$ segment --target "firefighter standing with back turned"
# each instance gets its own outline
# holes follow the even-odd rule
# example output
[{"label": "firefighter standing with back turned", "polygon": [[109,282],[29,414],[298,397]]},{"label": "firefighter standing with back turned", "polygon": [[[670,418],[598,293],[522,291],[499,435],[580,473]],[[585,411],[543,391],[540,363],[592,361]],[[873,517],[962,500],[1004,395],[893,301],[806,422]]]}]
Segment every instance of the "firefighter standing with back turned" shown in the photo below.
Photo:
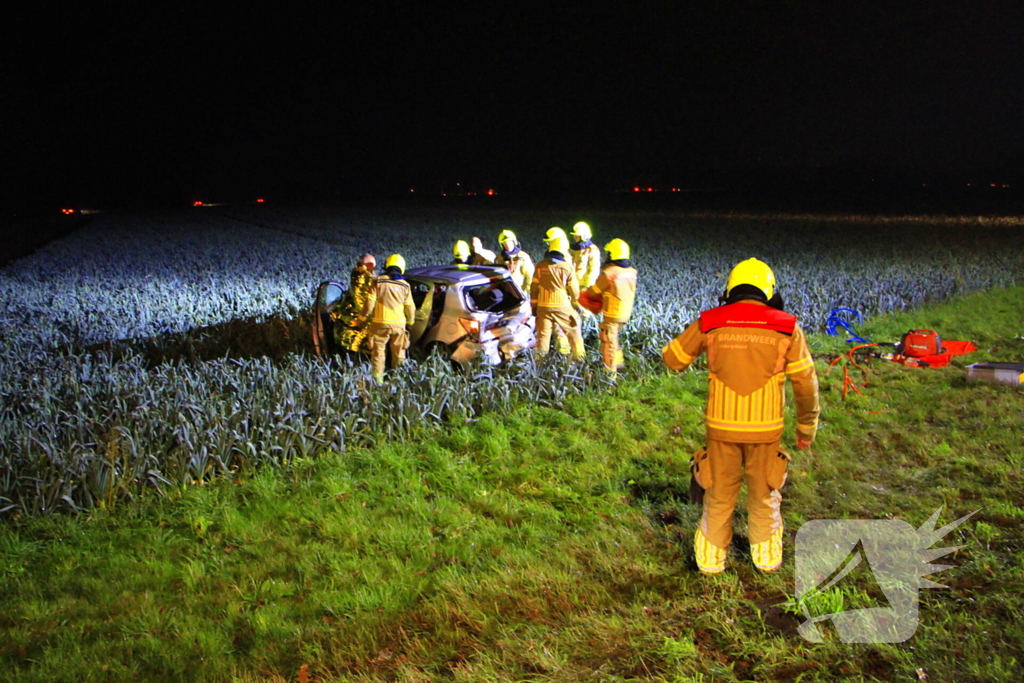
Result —
[{"label": "firefighter standing with back turned", "polygon": [[531,303],[536,314],[537,336],[537,348],[540,355],[546,355],[550,349],[551,336],[554,329],[560,329],[568,339],[573,360],[580,361],[586,356],[580,329],[581,324],[578,310],[579,287],[573,266],[568,261],[569,244],[561,228],[550,228],[545,239],[549,246],[544,259],[536,265],[530,289]]},{"label": "firefighter standing with back turned", "polygon": [[624,240],[616,238],[606,244],[605,249],[608,259],[595,283],[581,295],[581,303],[594,313],[602,312],[603,318],[600,327],[600,344],[602,359],[605,369],[612,373],[623,368],[623,355],[619,342],[620,331],[630,319],[633,307],[637,282],[637,271],[630,263],[630,247]]},{"label": "firefighter standing with back turned", "polygon": [[363,314],[370,319],[369,340],[373,376],[379,381],[382,377],[385,369],[386,349],[390,346],[392,357],[392,368],[404,363],[406,350],[409,345],[408,329],[414,324],[415,308],[411,293],[411,286],[404,280],[405,260],[400,254],[393,254],[386,259],[384,273],[380,276],[367,301]]},{"label": "firefighter standing with back turned", "polygon": [[781,298],[775,293],[775,275],[765,263],[753,258],[740,263],[730,272],[723,305],[705,312],[663,350],[664,363],[672,370],[682,371],[702,353],[708,354],[708,394],[706,410],[706,448],[695,453],[692,473],[704,492],[703,514],[694,538],[697,566],[704,575],[723,572],[732,535],[732,518],[742,480],[747,482],[749,536],[752,560],[761,572],[771,572],[781,567],[783,530],[780,489],[785,482],[789,457],[781,448],[786,377],[792,382],[797,414],[797,447],[802,450],[809,448],[816,434],[819,410],[817,377],[807,343],[796,317],[782,310]]}]

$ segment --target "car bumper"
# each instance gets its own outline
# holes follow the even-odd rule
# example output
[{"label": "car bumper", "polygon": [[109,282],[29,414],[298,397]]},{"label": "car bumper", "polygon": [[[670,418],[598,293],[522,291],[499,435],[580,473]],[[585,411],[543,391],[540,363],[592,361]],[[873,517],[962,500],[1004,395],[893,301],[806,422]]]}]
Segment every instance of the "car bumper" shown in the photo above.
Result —
[{"label": "car bumper", "polygon": [[489,365],[497,365],[510,358],[514,357],[521,352],[535,346],[536,342],[533,328],[528,324],[520,324],[514,332],[503,330],[497,330],[505,334],[496,335],[481,342],[468,340],[464,340],[453,352],[451,359],[461,364],[469,363],[473,358],[478,356],[484,359]]}]

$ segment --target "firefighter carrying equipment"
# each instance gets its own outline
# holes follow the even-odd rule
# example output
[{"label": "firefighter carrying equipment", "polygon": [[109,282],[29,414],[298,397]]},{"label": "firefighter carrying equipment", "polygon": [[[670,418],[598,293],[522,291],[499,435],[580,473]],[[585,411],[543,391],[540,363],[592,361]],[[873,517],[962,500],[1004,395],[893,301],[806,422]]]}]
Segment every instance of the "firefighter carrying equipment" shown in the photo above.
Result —
[{"label": "firefighter carrying equipment", "polygon": [[624,361],[619,339],[622,328],[630,320],[634,304],[637,284],[637,270],[630,266],[622,266],[623,260],[615,260],[606,264],[593,285],[583,292],[578,300],[581,305],[591,311],[591,301],[600,300],[600,306],[594,313],[604,313],[600,328],[600,348],[605,369],[613,372],[623,367]]},{"label": "firefighter carrying equipment", "polygon": [[763,262],[755,258],[751,258],[737,264],[730,273],[727,283],[726,296],[728,296],[734,287],[745,284],[753,286],[762,291],[767,299],[772,299],[776,282],[775,276],[771,268]]},{"label": "firefighter carrying equipment", "polygon": [[470,256],[470,248],[467,242],[463,240],[458,240],[453,247],[453,255],[456,259],[460,259],[463,263],[467,262]]}]

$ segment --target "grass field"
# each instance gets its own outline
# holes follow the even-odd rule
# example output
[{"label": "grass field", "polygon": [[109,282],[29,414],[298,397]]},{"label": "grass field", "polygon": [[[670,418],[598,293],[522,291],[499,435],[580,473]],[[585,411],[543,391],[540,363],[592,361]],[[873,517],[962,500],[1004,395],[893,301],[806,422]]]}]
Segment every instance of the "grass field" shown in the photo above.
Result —
[{"label": "grass field", "polygon": [[[951,339],[974,339],[980,350],[954,367],[924,371],[875,360],[863,394],[840,399],[841,378],[824,374],[831,357],[846,347],[839,339],[811,337],[822,384],[822,429],[812,450],[796,454],[783,505],[788,534],[786,563],[779,575],[759,576],[744,554],[742,513],[729,572],[709,580],[695,572],[690,538],[700,510],[687,503],[688,456],[702,441],[703,372],[625,377],[608,391],[567,398],[559,408],[519,405],[509,412],[416,431],[410,440],[295,461],[283,469],[266,468],[78,514],[19,519],[0,526],[0,679],[24,681],[186,680],[191,681],[829,681],[840,680],[1018,681],[1024,655],[1023,463],[1024,389],[966,383],[962,366],[973,361],[1024,359],[1024,287],[989,291],[918,310],[874,319],[862,331],[868,338],[893,341],[909,327],[932,327]],[[909,641],[897,644],[809,643],[796,634],[792,536],[807,519],[898,518],[918,527],[941,505],[940,525],[980,509],[940,545],[965,547],[952,555],[953,568],[931,577],[950,588],[922,590],[919,629]],[[871,587],[860,577],[825,598],[847,607],[872,603]]]}]

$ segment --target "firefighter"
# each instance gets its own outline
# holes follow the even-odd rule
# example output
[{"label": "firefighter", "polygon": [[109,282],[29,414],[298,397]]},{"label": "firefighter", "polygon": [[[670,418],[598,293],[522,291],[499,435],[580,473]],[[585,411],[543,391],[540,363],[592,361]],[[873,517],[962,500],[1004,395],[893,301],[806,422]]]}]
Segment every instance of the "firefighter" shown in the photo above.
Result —
[{"label": "firefighter", "polygon": [[797,448],[807,450],[815,438],[819,413],[818,384],[813,361],[797,317],[783,311],[781,299],[775,291],[775,277],[768,265],[754,258],[741,262],[731,271],[722,305],[704,312],[662,351],[665,364],[672,370],[683,371],[702,353],[707,353],[709,387],[706,410],[706,448],[698,451],[691,466],[696,480],[703,490],[703,512],[694,540],[697,564],[702,574],[722,573],[732,536],[732,518],[742,480],[746,479],[749,539],[754,565],[763,572],[772,572],[781,566],[783,530],[780,489],[785,482],[789,456],[779,447],[782,438],[786,377],[792,384],[797,416]]},{"label": "firefighter", "polygon": [[581,289],[586,290],[595,284],[601,270],[601,250],[592,240],[592,232],[590,226],[584,222],[578,222],[573,227],[571,234],[575,240],[570,246],[573,262]]},{"label": "firefighter", "polygon": [[534,273],[534,264],[529,254],[522,249],[514,232],[505,228],[497,237],[502,250],[498,255],[494,263],[509,270],[513,280],[525,291],[531,284]]},{"label": "firefighter", "polygon": [[603,364],[607,370],[614,373],[623,367],[623,355],[619,342],[619,334],[624,325],[630,319],[633,307],[637,282],[637,270],[631,266],[629,245],[623,240],[616,238],[606,244],[607,261],[595,283],[581,295],[581,302],[593,312],[604,314],[600,327],[600,345]]},{"label": "firefighter", "polygon": [[363,254],[350,274],[350,286],[339,309],[334,328],[337,342],[341,348],[348,352],[368,351],[367,337],[368,331],[361,314],[376,282],[376,262],[373,254]]},{"label": "firefighter", "polygon": [[[568,237],[562,228],[555,226],[547,230],[543,240],[546,244],[545,252],[550,250],[552,242],[559,239],[564,240],[567,245],[569,242]],[[563,355],[569,355],[571,349],[569,342],[565,334],[559,326],[555,326],[554,331],[556,347],[557,351]],[[533,310],[535,317],[538,313],[534,304]],[[585,310],[581,306],[579,310]]]},{"label": "firefighter", "polygon": [[472,255],[470,261],[470,265],[491,265],[495,262],[496,256],[494,252],[483,247],[480,237],[472,237]]},{"label": "firefighter", "polygon": [[386,259],[384,273],[380,276],[368,299],[363,315],[370,319],[369,332],[372,372],[374,377],[379,381],[384,374],[386,351],[390,346],[392,367],[396,367],[404,362],[406,350],[409,345],[408,329],[414,324],[415,309],[410,286],[404,279],[405,259],[399,254],[393,254]]},{"label": "firefighter", "polygon": [[578,311],[579,285],[572,265],[567,261],[569,249],[568,241],[564,236],[552,235],[552,231],[561,229],[552,227],[545,240],[550,244],[544,259],[536,265],[530,288],[531,303],[537,317],[537,347],[541,355],[546,355],[550,349],[552,330],[561,330],[567,338],[573,360],[582,360],[585,355]]},{"label": "firefighter", "polygon": [[453,247],[453,254],[454,258],[450,265],[470,265],[471,253],[470,248],[467,242],[463,240],[458,240]]}]

